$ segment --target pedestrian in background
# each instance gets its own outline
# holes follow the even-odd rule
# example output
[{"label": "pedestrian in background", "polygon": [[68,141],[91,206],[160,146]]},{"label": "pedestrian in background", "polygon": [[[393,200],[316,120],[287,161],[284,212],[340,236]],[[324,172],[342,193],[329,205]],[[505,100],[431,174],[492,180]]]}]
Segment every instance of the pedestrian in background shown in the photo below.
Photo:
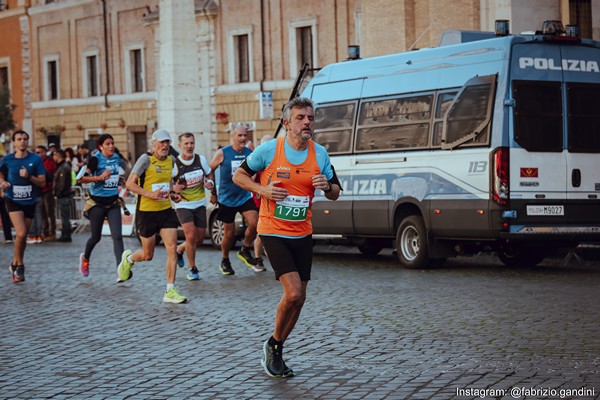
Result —
[{"label": "pedestrian in background", "polygon": [[62,150],[56,150],[54,153],[53,158],[57,166],[57,170],[55,174],[53,185],[53,192],[57,202],[61,221],[61,237],[57,239],[57,242],[72,242],[71,211],[73,207],[72,175],[71,166],[66,160],[66,153]]},{"label": "pedestrian in background", "polygon": [[44,241],[52,242],[56,240],[56,204],[53,192],[53,179],[57,169],[56,164],[52,158],[47,155],[48,151],[45,146],[36,146],[36,153],[42,158],[46,172],[46,182],[42,189],[43,194],[42,217],[42,232],[44,237]]},{"label": "pedestrian in background", "polygon": [[[4,189],[0,188],[0,218],[2,223],[3,233],[4,233],[5,243],[13,243],[12,228],[12,224],[7,210],[5,204],[5,193]],[[4,156],[0,156],[0,162],[3,157]]]},{"label": "pedestrian in background", "polygon": [[35,214],[31,226],[29,230],[29,235],[27,241],[28,244],[37,244],[43,242],[42,217],[43,202],[44,202],[43,196],[43,192],[42,187],[38,187],[37,185],[34,185],[33,189],[36,193],[35,200]]},{"label": "pedestrian in background", "polygon": [[120,158],[115,152],[114,138],[109,134],[105,133],[100,136],[97,141],[98,152],[90,158],[83,176],[79,179],[77,183],[90,184],[89,197],[84,208],[85,214],[90,222],[91,235],[86,244],[84,252],[80,254],[79,265],[79,271],[85,277],[89,276],[90,260],[93,249],[102,238],[102,228],[105,220],[107,220],[113,242],[113,249],[117,266],[119,264],[124,248],[122,233],[122,226],[121,209],[119,203],[119,187],[120,179],[119,168]]},{"label": "pedestrian in background", "polygon": [[[314,107],[312,101],[306,98],[294,98],[285,105],[283,113],[283,123],[287,131],[286,136],[260,145],[237,170],[233,181],[244,189],[261,194],[261,205],[258,229],[276,277],[281,282],[283,293],[277,308],[273,334],[263,345],[262,364],[267,375],[278,377],[294,376],[293,370],[286,365],[282,356],[284,343],[295,326],[305,301],[307,285],[311,277],[312,261],[312,239],[311,206],[315,190],[320,189],[330,201],[339,198],[340,186],[325,148],[312,140],[314,129]],[[261,171],[260,182],[255,182],[252,176]]]},{"label": "pedestrian in background", "polygon": [[224,225],[224,235],[221,246],[222,258],[220,270],[223,275],[235,275],[229,257],[229,253],[235,241],[235,215],[239,212],[243,215],[248,225],[246,229],[242,247],[237,253],[237,257],[249,267],[259,271],[256,267],[256,261],[252,255],[250,249],[255,238],[258,214],[250,192],[239,187],[233,183],[232,178],[237,169],[252,151],[246,146],[247,136],[246,127],[242,124],[236,124],[230,134],[230,145],[217,150],[210,163],[211,171],[220,168],[220,179],[218,187],[218,195],[216,190],[211,191],[211,203],[220,205],[217,217]]},{"label": "pedestrian in background", "polygon": [[177,229],[179,222],[169,199],[177,202],[181,201],[181,196],[173,191],[171,183],[173,164],[173,158],[169,154],[171,135],[165,129],[159,129],[153,133],[151,140],[152,152],[144,154],[137,160],[131,171],[126,184],[127,189],[138,195],[136,209],[136,228],[141,240],[142,248],[135,251],[125,250],[122,255],[121,261],[118,267],[118,282],[125,282],[132,277],[132,268],[136,262],[153,260],[157,233],[161,237],[167,254],[166,267],[166,274],[167,286],[163,298],[163,302],[170,303],[187,303],[187,298],[179,293],[178,289],[174,286],[176,277],[177,259]]},{"label": "pedestrian in background", "polygon": [[13,282],[21,282],[25,280],[24,254],[27,243],[28,230],[35,213],[36,192],[32,188],[36,186],[41,187],[45,185],[46,173],[41,157],[28,151],[29,134],[22,130],[18,130],[13,133],[12,138],[14,152],[2,158],[0,162],[0,188],[5,191],[5,204],[16,233],[13,256],[10,266],[10,270]]}]

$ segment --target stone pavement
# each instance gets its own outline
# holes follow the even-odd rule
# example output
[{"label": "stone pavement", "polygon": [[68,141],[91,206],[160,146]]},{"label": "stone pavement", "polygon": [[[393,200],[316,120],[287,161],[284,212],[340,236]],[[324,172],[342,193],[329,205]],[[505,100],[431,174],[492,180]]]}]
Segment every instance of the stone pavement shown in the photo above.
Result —
[{"label": "stone pavement", "polygon": [[[270,335],[280,288],[272,273],[254,273],[231,255],[236,276],[224,277],[218,271],[221,253],[205,245],[198,256],[202,281],[185,281],[183,270],[178,270],[177,285],[191,302],[184,305],[163,304],[165,248],[158,246],[153,262],[136,264],[132,281],[117,285],[111,239],[105,236],[92,255],[90,277],[82,278],[77,271],[78,258],[88,236],[82,233],[70,244],[47,243],[29,246],[26,255],[26,283],[12,284],[8,270],[11,248],[0,243],[0,293],[0,369],[0,398],[13,399],[207,399],[370,399],[565,398],[600,399],[600,309],[600,270],[598,261],[564,268],[556,262],[529,269],[505,268],[491,257],[463,258],[449,261],[444,268],[412,271],[400,268],[391,252],[367,259],[352,248],[317,246],[308,298],[299,322],[286,345],[284,356],[297,375],[288,379],[269,378],[263,371],[260,362],[262,342]],[[125,238],[125,247],[138,247],[135,238]]]}]

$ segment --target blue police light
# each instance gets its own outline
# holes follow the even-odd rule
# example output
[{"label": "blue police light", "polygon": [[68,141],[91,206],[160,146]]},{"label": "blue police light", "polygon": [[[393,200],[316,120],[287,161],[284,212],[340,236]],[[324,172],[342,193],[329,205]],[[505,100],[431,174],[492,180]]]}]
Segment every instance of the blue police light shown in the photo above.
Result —
[{"label": "blue police light", "polygon": [[574,37],[578,38],[580,35],[580,30],[578,25],[567,25],[566,28],[566,36],[570,37]]},{"label": "blue police light", "polygon": [[353,60],[360,59],[360,46],[356,45],[349,45],[347,48],[347,52],[348,58],[349,60]]},{"label": "blue police light", "polygon": [[495,35],[498,36],[507,36],[509,33],[509,21],[507,20],[496,20],[495,23]]}]

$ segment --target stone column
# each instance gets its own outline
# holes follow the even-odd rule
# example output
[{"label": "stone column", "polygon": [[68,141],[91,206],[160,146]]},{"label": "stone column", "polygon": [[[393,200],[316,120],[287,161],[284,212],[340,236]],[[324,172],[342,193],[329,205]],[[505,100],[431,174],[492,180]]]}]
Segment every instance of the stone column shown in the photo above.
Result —
[{"label": "stone column", "polygon": [[193,132],[196,137],[196,152],[209,156],[203,137],[210,137],[210,120],[204,117],[208,104],[203,104],[201,91],[200,66],[198,55],[198,45],[196,39],[198,30],[196,25],[194,0],[160,0],[159,17],[159,35],[160,49],[158,61],[158,126],[172,133],[173,145],[177,150],[177,135],[184,132]]}]

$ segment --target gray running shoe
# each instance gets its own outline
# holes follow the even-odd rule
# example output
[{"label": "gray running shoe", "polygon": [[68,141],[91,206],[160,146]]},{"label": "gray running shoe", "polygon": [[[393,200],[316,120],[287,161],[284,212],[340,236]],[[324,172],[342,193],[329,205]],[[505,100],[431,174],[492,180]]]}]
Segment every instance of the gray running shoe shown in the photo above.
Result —
[{"label": "gray running shoe", "polygon": [[254,265],[250,268],[254,271],[257,272],[265,272],[266,270],[265,265],[264,267],[263,259],[259,257],[259,258],[254,259],[256,260],[256,265]]},{"label": "gray running shoe", "polygon": [[282,354],[283,346],[279,346],[277,345],[273,346],[269,345],[269,341],[268,340],[264,342],[263,349],[263,356],[261,360],[261,363],[265,371],[269,376],[276,377],[290,377],[294,376],[293,370],[286,365],[282,358]]},{"label": "gray running shoe", "polygon": [[16,283],[25,281],[24,270],[24,265],[13,265],[11,264],[9,268],[10,271],[12,275],[12,281]]}]

